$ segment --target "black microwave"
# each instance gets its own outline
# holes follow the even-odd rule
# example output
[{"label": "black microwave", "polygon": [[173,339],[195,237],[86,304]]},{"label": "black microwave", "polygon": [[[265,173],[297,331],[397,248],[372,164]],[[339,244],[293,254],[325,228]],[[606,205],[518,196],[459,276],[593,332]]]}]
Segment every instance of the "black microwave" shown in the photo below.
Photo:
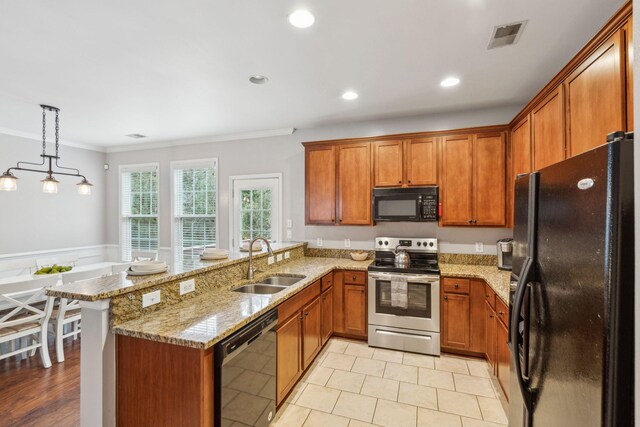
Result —
[{"label": "black microwave", "polygon": [[438,221],[438,186],[429,186],[427,187],[403,188],[378,188],[373,190],[373,211],[374,221],[403,222],[401,221],[420,222],[434,222]]}]

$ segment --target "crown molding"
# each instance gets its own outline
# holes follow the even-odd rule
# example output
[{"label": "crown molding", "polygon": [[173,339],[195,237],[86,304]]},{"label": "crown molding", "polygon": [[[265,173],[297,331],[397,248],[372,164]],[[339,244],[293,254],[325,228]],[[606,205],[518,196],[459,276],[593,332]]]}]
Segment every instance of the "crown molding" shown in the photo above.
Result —
[{"label": "crown molding", "polygon": [[[7,128],[0,127],[0,134],[9,135],[32,140],[40,142],[42,141],[42,135],[19,131]],[[105,153],[106,151],[104,147],[87,144],[79,143],[62,139],[64,140],[60,140],[60,144],[66,146],[83,149]],[[47,143],[51,143],[48,140]]]},{"label": "crown molding", "polygon": [[103,148],[106,153],[112,153],[133,151],[162,148],[209,143],[253,139],[279,136],[290,135],[296,131],[296,128],[287,128],[250,132],[226,134],[176,140],[141,143],[121,145]]}]

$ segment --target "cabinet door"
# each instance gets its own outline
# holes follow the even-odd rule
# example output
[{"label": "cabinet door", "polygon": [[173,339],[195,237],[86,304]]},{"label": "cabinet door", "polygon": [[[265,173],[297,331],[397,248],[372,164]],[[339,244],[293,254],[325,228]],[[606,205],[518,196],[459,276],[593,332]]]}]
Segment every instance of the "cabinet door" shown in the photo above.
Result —
[{"label": "cabinet door", "polygon": [[393,141],[382,141],[372,143],[374,171],[374,187],[400,187],[403,183],[403,143],[400,139]]},{"label": "cabinet door", "polygon": [[318,297],[303,308],[302,313],[302,330],[302,346],[303,370],[307,368],[321,349],[321,334],[322,312],[320,298]]},{"label": "cabinet door", "polygon": [[533,110],[531,115],[532,125],[533,165],[533,170],[538,170],[555,163],[565,159],[564,127],[564,114],[563,87],[561,84],[557,89],[550,94],[537,106]]},{"label": "cabinet door", "polygon": [[477,135],[474,145],[474,158],[473,162],[474,176],[473,182],[474,208],[473,225],[494,226],[504,226],[506,222],[506,197],[505,188],[506,172],[505,139],[503,134],[493,134],[491,135]]},{"label": "cabinet door", "polygon": [[473,135],[468,135],[444,137],[442,143],[441,187],[442,195],[442,225],[471,225],[473,217],[472,207],[473,153]]},{"label": "cabinet door", "polygon": [[322,310],[322,322],[321,326],[322,334],[322,340],[321,344],[324,345],[332,335],[334,329],[333,326],[333,318],[334,314],[333,305],[333,286],[324,291],[321,296]]},{"label": "cabinet door", "polygon": [[437,185],[437,177],[436,173],[437,169],[436,164],[437,155],[436,142],[436,138],[424,138],[422,139],[414,139],[406,141],[405,149],[406,155],[406,179],[409,186]]},{"label": "cabinet door", "polygon": [[634,131],[633,102],[634,99],[633,94],[633,64],[634,58],[633,35],[633,17],[630,17],[624,28],[626,40],[626,95],[627,101],[626,105],[627,113],[627,131]]},{"label": "cabinet door", "polygon": [[442,342],[442,346],[452,348],[467,350],[469,349],[470,334],[469,323],[470,311],[469,296],[465,295],[449,293],[445,293],[443,297],[442,322],[442,331],[441,336]]},{"label": "cabinet door", "polygon": [[513,180],[518,174],[529,173],[532,171],[531,134],[531,129],[529,117],[527,117],[514,127],[511,134],[512,154],[512,160]]},{"label": "cabinet door", "polygon": [[358,285],[344,284],[344,328],[346,334],[361,336],[367,336],[366,301],[366,287],[362,285]]},{"label": "cabinet door", "polygon": [[278,326],[277,333],[277,398],[278,404],[285,398],[287,394],[295,384],[299,377],[302,371],[301,351],[301,337],[302,331],[301,322],[301,315],[298,313],[282,324]]},{"label": "cabinet door", "polygon": [[606,138],[609,133],[620,130],[626,130],[626,123],[625,68],[622,61],[624,41],[623,30],[619,30],[608,40],[589,58],[582,63],[579,68],[570,75],[565,82],[565,86],[567,101],[567,138],[568,152],[571,157],[606,143]]},{"label": "cabinet door", "polygon": [[486,331],[486,357],[488,361],[492,368],[492,371],[495,375],[496,355],[497,348],[496,343],[496,317],[495,312],[488,302],[485,302],[485,309]]},{"label": "cabinet door", "polygon": [[470,345],[469,350],[477,353],[486,354],[486,328],[485,305],[485,283],[481,280],[471,280],[470,293]]},{"label": "cabinet door", "polygon": [[509,385],[510,363],[510,354],[507,342],[508,340],[508,330],[501,322],[497,322],[497,329],[496,333],[497,339],[496,370],[498,380],[508,400],[509,397]]},{"label": "cabinet door", "polygon": [[305,151],[305,172],[306,186],[305,190],[306,212],[306,224],[334,224],[336,211],[336,194],[335,179],[336,175],[335,162],[335,146],[319,146],[317,147],[308,147]]},{"label": "cabinet door", "polygon": [[371,147],[369,143],[351,144],[338,147],[338,182],[339,224],[344,225],[371,225],[371,198],[372,194],[371,179]]}]

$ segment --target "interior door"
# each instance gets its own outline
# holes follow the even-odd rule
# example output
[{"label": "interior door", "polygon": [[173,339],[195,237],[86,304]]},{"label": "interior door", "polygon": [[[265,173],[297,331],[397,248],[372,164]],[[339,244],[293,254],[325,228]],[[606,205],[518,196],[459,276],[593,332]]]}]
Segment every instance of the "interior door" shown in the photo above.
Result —
[{"label": "interior door", "polygon": [[281,241],[280,229],[281,213],[280,177],[256,178],[246,178],[238,177],[231,180],[233,199],[231,215],[233,225],[230,242],[231,250],[237,250],[241,248],[242,242],[258,237],[264,237],[273,243]]}]

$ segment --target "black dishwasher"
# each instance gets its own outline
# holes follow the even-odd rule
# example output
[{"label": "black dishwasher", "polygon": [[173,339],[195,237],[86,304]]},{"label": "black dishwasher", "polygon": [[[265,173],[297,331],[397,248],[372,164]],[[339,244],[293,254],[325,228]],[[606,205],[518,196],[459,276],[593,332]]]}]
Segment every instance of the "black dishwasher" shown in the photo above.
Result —
[{"label": "black dishwasher", "polygon": [[276,328],[278,317],[277,309],[274,309],[253,321],[229,337],[215,345],[214,396],[215,426],[219,427],[239,423],[249,426],[268,426],[275,415],[276,405]]}]

